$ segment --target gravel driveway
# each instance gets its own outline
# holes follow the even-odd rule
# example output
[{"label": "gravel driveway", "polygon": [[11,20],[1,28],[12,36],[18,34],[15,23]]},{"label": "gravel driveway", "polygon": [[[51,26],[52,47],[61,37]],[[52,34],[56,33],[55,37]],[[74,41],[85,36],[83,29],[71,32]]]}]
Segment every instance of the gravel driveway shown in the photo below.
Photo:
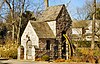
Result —
[{"label": "gravel driveway", "polygon": [[74,62],[68,63],[64,62],[60,63],[50,62],[45,62],[41,61],[37,62],[31,61],[27,61],[15,60],[0,60],[0,64],[92,64],[90,63],[78,63]]}]

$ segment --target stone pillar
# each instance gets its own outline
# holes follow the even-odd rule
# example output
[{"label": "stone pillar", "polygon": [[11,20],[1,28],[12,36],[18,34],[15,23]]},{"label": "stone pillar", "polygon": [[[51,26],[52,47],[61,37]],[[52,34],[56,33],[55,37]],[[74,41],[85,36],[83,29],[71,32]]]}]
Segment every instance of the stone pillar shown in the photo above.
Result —
[{"label": "stone pillar", "polygon": [[69,47],[67,43],[66,44],[66,59],[68,60],[69,51]]},{"label": "stone pillar", "polygon": [[62,58],[62,47],[61,43],[62,45],[61,38],[61,33],[59,31],[59,35],[57,37],[58,49],[58,58]]},{"label": "stone pillar", "polygon": [[62,50],[61,43],[59,43],[58,50],[58,58],[62,58]]},{"label": "stone pillar", "polygon": [[27,54],[27,49],[25,47],[24,52],[24,60],[26,60],[27,55],[26,52]]},{"label": "stone pillar", "polygon": [[24,58],[24,47],[23,46],[19,46],[18,49],[18,60],[21,60],[19,59],[23,60]]},{"label": "stone pillar", "polygon": [[35,48],[36,47],[32,46],[32,60],[35,61]]},{"label": "stone pillar", "polygon": [[20,45],[18,48],[18,55],[17,59],[20,60]]}]

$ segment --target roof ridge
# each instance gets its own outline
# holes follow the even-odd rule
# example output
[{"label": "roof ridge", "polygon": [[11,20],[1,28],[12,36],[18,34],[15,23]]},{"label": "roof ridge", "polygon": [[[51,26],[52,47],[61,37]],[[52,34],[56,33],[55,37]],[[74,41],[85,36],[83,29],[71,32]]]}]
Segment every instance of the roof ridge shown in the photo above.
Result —
[{"label": "roof ridge", "polygon": [[58,5],[56,6],[51,6],[46,8],[42,13],[39,18],[39,21],[55,21],[59,13],[64,5]]},{"label": "roof ridge", "polygon": [[52,7],[63,6],[65,6],[65,4],[59,4],[61,5],[56,5],[47,7],[47,8]]}]

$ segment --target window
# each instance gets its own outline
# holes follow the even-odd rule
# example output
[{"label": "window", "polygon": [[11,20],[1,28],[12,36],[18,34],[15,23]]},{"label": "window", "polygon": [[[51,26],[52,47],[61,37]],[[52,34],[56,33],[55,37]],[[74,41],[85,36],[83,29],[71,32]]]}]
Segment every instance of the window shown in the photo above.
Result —
[{"label": "window", "polygon": [[46,50],[50,50],[50,40],[47,40],[46,43]]}]

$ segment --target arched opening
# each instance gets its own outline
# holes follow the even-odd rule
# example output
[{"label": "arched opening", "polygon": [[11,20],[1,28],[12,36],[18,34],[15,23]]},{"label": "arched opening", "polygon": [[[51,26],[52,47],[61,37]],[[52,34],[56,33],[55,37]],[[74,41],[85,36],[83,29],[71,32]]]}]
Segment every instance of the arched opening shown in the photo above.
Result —
[{"label": "arched opening", "polygon": [[66,31],[62,31],[62,57],[64,59],[66,59],[66,40],[64,36],[63,35],[64,34],[66,34]]},{"label": "arched opening", "polygon": [[20,46],[20,59],[24,59],[24,47],[22,46]]},{"label": "arched opening", "polygon": [[28,41],[26,43],[26,58],[28,59],[32,59],[32,40],[31,42],[30,37],[28,37]]}]

